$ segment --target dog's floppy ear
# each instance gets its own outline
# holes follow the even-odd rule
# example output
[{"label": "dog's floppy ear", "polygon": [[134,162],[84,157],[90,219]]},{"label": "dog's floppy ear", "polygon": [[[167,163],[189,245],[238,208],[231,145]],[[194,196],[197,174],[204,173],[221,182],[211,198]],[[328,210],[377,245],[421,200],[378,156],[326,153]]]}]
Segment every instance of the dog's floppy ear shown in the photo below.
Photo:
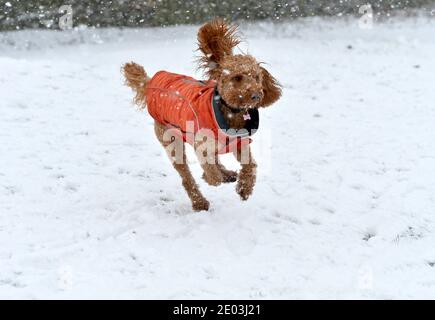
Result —
[{"label": "dog's floppy ear", "polygon": [[202,53],[202,57],[200,59],[200,67],[203,68],[212,74],[212,70],[216,68],[225,57],[233,54],[233,48],[237,46],[240,42],[240,40],[237,34],[237,26],[228,26],[223,19],[219,18],[207,23],[201,27],[198,33],[198,43],[199,49]]},{"label": "dog's floppy ear", "polygon": [[271,105],[274,103],[281,97],[282,93],[281,86],[278,82],[265,68],[261,67],[260,67],[262,71],[262,84],[264,95],[262,101],[260,102],[260,106],[262,107],[266,107]]}]

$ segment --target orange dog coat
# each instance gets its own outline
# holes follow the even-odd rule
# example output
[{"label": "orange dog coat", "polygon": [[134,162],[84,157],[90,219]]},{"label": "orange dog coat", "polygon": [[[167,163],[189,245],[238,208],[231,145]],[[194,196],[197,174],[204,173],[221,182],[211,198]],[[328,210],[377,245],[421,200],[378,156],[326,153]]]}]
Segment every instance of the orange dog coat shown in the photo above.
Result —
[{"label": "orange dog coat", "polygon": [[147,107],[150,114],[155,120],[169,128],[177,129],[184,140],[193,145],[194,141],[192,137],[200,131],[206,131],[207,136],[212,136],[219,144],[218,153],[224,153],[233,152],[242,146],[251,143],[250,136],[255,133],[258,128],[259,120],[258,109],[250,109],[246,115],[247,122],[246,128],[239,130],[231,129],[225,119],[223,114],[220,109],[222,101],[216,88],[218,84],[214,81],[203,82],[187,76],[161,71],[154,75],[147,85],[146,92]]}]

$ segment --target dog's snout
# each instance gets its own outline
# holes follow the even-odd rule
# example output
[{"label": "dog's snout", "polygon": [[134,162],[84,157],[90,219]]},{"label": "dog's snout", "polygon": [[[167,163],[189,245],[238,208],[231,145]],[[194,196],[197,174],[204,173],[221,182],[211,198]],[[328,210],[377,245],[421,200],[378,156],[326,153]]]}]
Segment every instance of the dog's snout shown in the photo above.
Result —
[{"label": "dog's snout", "polygon": [[261,97],[259,93],[255,93],[251,95],[251,98],[252,100],[257,102],[260,101]]}]

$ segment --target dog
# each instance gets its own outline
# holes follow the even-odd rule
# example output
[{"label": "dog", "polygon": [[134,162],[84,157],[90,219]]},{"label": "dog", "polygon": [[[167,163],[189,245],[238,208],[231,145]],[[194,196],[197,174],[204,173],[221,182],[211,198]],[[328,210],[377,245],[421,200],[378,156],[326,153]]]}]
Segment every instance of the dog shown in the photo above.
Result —
[{"label": "dog", "polygon": [[[198,44],[201,55],[199,59],[199,67],[205,71],[206,80],[202,81],[186,76],[163,71],[158,72],[150,79],[143,67],[133,62],[125,64],[122,68],[126,83],[135,93],[134,102],[142,109],[147,109],[155,121],[154,127],[157,138],[166,150],[173,165],[182,179],[182,184],[190,199],[194,211],[208,211],[210,206],[208,200],[204,197],[192,175],[186,160],[185,147],[186,142],[192,145],[204,171],[203,178],[209,185],[216,186],[225,183],[237,182],[236,190],[242,200],[247,200],[253,192],[256,179],[256,170],[257,166],[250,149],[251,137],[258,128],[259,120],[258,110],[273,104],[281,97],[282,92],[280,83],[252,56],[247,54],[234,54],[233,50],[240,42],[237,26],[229,25],[222,19],[218,18],[202,26],[198,33]],[[239,173],[227,169],[219,162],[219,154],[232,152],[241,165],[241,169]]]}]

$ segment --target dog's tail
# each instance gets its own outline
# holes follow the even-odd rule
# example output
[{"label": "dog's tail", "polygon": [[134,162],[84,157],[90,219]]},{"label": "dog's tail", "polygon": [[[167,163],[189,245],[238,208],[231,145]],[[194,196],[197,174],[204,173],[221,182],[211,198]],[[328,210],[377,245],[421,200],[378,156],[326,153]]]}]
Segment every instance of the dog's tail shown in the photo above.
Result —
[{"label": "dog's tail", "polygon": [[150,79],[147,75],[143,67],[133,62],[126,63],[122,68],[125,79],[125,84],[131,88],[136,94],[134,100],[135,104],[137,104],[140,109],[145,109],[146,105],[146,88],[148,83]]}]

